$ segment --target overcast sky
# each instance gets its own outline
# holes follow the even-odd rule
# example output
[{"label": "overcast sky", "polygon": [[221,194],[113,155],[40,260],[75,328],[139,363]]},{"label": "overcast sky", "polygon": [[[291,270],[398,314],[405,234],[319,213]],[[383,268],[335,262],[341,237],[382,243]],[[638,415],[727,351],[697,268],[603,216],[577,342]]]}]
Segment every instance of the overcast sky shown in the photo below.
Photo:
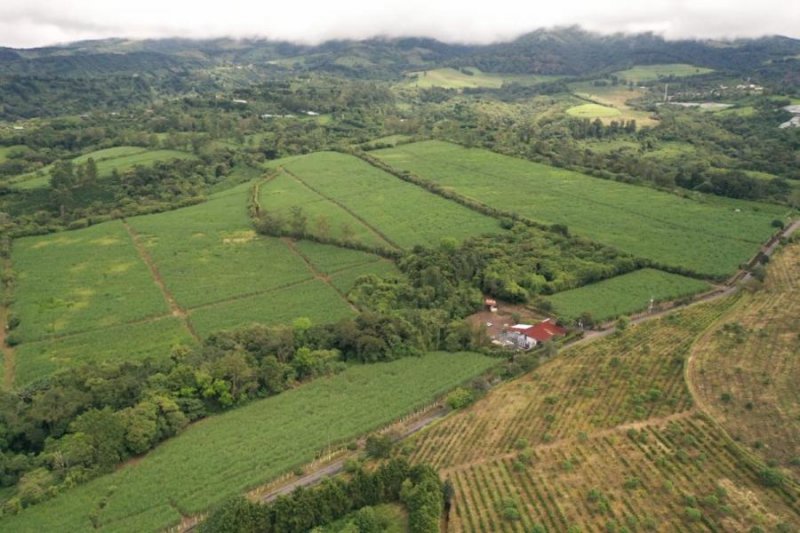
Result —
[{"label": "overcast sky", "polygon": [[772,34],[800,37],[800,0],[550,0],[543,2],[536,0],[278,0],[0,0],[0,46],[29,47],[93,38],[118,37],[148,38],[153,37],[264,37],[313,44],[332,38],[364,38],[376,36],[427,36],[450,42],[485,43],[509,39],[536,28],[575,24],[604,33],[653,31],[671,39],[686,37],[750,37]]}]

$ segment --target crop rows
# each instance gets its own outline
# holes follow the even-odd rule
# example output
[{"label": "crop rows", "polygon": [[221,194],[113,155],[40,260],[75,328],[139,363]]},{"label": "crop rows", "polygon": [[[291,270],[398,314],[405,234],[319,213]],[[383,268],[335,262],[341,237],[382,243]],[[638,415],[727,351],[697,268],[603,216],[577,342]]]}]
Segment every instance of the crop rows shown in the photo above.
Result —
[{"label": "crop rows", "polygon": [[796,336],[800,328],[800,246],[792,245],[779,252],[770,262],[765,285],[762,290],[746,296],[724,320],[698,343],[693,353],[690,375],[693,391],[699,400],[728,431],[762,457],[787,469],[800,479],[800,391],[796,383],[800,374],[800,352]]},{"label": "crop rows", "polygon": [[63,493],[15,516],[3,517],[0,526],[4,531],[95,531],[89,516],[94,515],[102,530],[120,532],[156,531],[177,523],[183,514],[199,513],[235,494],[240,494],[309,462],[330,446],[338,446],[366,432],[382,427],[430,402],[436,397],[496,364],[495,359],[472,353],[434,353],[419,357],[405,358],[393,362],[351,366],[341,374],[328,378],[321,378],[273,397],[257,401],[193,425],[179,435],[167,441],[135,463]]},{"label": "crop rows", "polygon": [[683,379],[683,365],[695,338],[732,303],[724,298],[715,302],[698,305],[660,319],[642,323],[620,335],[572,348],[524,377],[500,387],[470,409],[429,429],[416,440],[412,458],[446,468],[479,460],[486,456],[513,452],[516,443],[522,439],[532,445],[546,444],[563,439],[578,439],[587,434],[631,422],[666,416],[691,409],[693,402]]},{"label": "crop rows", "polygon": [[284,167],[319,194],[355,216],[387,240],[404,248],[409,248],[418,244],[438,245],[442,238],[463,239],[470,236],[499,231],[499,226],[496,220],[439,197],[411,184],[398,179],[352,156],[339,153],[320,152],[289,160]]},{"label": "crop rows", "polygon": [[[626,527],[630,530],[691,531],[748,530],[751,526],[774,527],[781,522],[794,530],[800,523],[795,489],[768,491],[758,485],[757,473],[733,451],[731,444],[715,425],[700,415],[691,415],[665,424],[647,425],[638,430],[603,434],[580,443],[540,448],[533,453],[530,465],[519,466],[513,458],[506,457],[453,470],[447,474],[454,485],[456,497],[451,519],[454,530],[470,532],[526,532],[538,525],[549,531],[566,531],[573,526],[584,532]],[[691,514],[686,508],[698,509],[700,517]]]},{"label": "crop rows", "polygon": [[684,198],[647,188],[604,180],[479,149],[469,149],[437,140],[403,145],[370,153],[395,168],[405,170],[492,208],[515,213],[544,224],[564,224],[574,233],[652,261],[656,264],[685,269],[700,274],[719,277],[728,275],[756,252],[759,244],[770,236],[772,220],[785,214],[785,209],[769,205],[741,202],[734,203]]}]

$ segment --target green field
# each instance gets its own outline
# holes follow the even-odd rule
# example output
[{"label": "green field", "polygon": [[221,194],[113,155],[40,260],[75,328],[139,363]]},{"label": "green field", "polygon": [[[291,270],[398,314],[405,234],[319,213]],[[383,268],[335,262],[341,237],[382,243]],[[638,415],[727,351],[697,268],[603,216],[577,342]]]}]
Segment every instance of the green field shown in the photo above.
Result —
[{"label": "green field", "polygon": [[346,210],[313,191],[304,185],[298,180],[286,172],[280,172],[277,177],[260,187],[260,202],[263,209],[287,218],[291,215],[291,207],[301,206],[308,219],[308,231],[316,235],[343,239],[347,237],[354,241],[369,245],[391,248],[392,245]]},{"label": "green field", "polygon": [[24,151],[28,149],[25,145],[14,145],[10,146],[0,146],[0,164],[6,161],[8,157],[8,154],[17,151]]},{"label": "green field", "polygon": [[153,320],[111,327],[55,339],[25,343],[18,346],[16,350],[16,362],[15,381],[17,386],[21,387],[64,368],[107,362],[134,361],[149,358],[162,358],[169,354],[171,347],[180,344],[188,346],[193,345],[195,341],[178,318],[165,316]]},{"label": "green field", "polygon": [[635,84],[645,83],[658,80],[664,77],[686,77],[708,73],[714,71],[712,69],[686,64],[660,64],[656,65],[638,65],[626,70],[616,72],[613,74],[626,82],[632,82]]},{"label": "green field", "polygon": [[621,112],[617,109],[593,103],[584,104],[572,107],[566,110],[566,113],[577,118],[608,118],[621,116]]},{"label": "green field", "polygon": [[[374,167],[352,156],[333,152],[320,152],[285,161],[283,167],[320,194],[313,195],[311,190],[296,200],[316,201],[321,195],[361,220],[362,224],[391,244],[406,248],[419,244],[438,245],[443,238],[451,237],[460,240],[474,235],[500,231],[497,221],[430,193],[421,188],[401,180]],[[332,206],[323,208],[334,212]],[[319,211],[323,207],[313,207]]]},{"label": "green field", "polygon": [[407,170],[491,207],[514,212],[546,224],[566,224],[572,232],[660,264],[689,269],[701,275],[722,277],[732,273],[758,250],[759,245],[772,234],[771,220],[786,215],[786,208],[748,202],[724,202],[697,194],[698,201],[647,188],[594,178],[578,173],[497,154],[481,149],[469,149],[445,142],[429,141],[372,152],[394,168]]},{"label": "green field", "polygon": [[708,284],[702,281],[653,269],[643,269],[574,289],[562,292],[547,298],[553,305],[557,315],[574,319],[584,312],[590,312],[594,320],[605,320],[647,309],[651,298],[656,302],[671,300],[704,291],[710,288]]},{"label": "green field", "polygon": [[18,274],[14,294],[13,312],[20,318],[20,324],[13,334],[20,340],[26,342],[51,336],[93,330],[165,314],[169,311],[145,264],[140,260],[129,236],[120,222],[110,222],[85,229],[53,235],[22,238],[13,242],[13,267]]},{"label": "green field", "polygon": [[[100,150],[83,155],[72,160],[77,164],[84,164],[90,156],[97,162],[98,178],[109,178],[115,168],[118,172],[123,172],[132,168],[137,165],[151,165],[158,162],[180,159],[195,158],[190,153],[174,150],[152,150],[145,148],[129,146],[122,146],[113,148]],[[37,172],[20,176],[13,180],[15,184],[14,187],[21,190],[27,190],[48,187],[50,178],[48,166]]]},{"label": "green field", "polygon": [[439,87],[452,89],[475,88],[499,88],[505,83],[518,83],[526,85],[530,85],[553,79],[553,76],[528,75],[522,75],[491,73],[483,72],[475,67],[468,67],[464,69],[470,74],[454,68],[440,68],[431,70],[408,73],[406,76],[407,80],[405,84],[410,86],[422,88]]},{"label": "green field", "polygon": [[[182,513],[188,515],[202,511],[232,495],[241,493],[311,460],[331,443],[340,443],[387,424],[494,365],[497,360],[474,354],[433,353],[421,358],[406,358],[389,363],[354,366],[333,378],[321,378],[303,386],[196,423],[178,436],[167,441],[137,462],[126,465],[115,472],[70,490],[46,502],[24,510],[19,515],[0,518],[0,530],[19,532],[50,531],[101,531],[129,532],[154,531],[179,522]],[[97,528],[93,527],[90,517],[96,514]]]}]

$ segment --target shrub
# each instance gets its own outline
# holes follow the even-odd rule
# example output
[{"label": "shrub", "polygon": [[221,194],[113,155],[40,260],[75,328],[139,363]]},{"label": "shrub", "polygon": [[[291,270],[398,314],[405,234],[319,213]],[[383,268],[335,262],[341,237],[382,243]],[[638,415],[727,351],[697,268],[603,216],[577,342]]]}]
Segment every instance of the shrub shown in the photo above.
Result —
[{"label": "shrub", "polygon": [[469,405],[473,402],[474,398],[473,391],[460,387],[454,390],[447,396],[446,403],[451,409],[455,410],[463,408]]},{"label": "shrub", "polygon": [[366,442],[365,449],[368,456],[374,458],[385,458],[389,456],[393,446],[393,442],[390,436],[385,434],[381,434],[379,435],[371,435],[367,437]]},{"label": "shrub", "polygon": [[692,507],[685,507],[685,515],[688,520],[692,522],[698,522],[702,520],[702,513],[699,509]]},{"label": "shrub", "polygon": [[759,479],[764,486],[770,487],[774,487],[781,486],[785,481],[785,477],[783,473],[778,470],[774,468],[763,468],[759,473]]}]

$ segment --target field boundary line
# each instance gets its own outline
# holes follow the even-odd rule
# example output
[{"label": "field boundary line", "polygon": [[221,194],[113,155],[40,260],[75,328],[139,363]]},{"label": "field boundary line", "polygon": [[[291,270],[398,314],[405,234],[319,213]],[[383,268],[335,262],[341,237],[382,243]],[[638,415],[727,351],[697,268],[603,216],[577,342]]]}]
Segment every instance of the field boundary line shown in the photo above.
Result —
[{"label": "field boundary line", "polygon": [[332,203],[348,213],[360,222],[377,236],[395,249],[402,250],[402,247],[392,240],[380,230],[371,224],[365,219],[339,201],[323,193],[308,183],[293,172],[284,167],[280,167],[280,170],[293,178],[301,184],[316,194]]},{"label": "field boundary line", "polygon": [[330,276],[318,270],[316,266],[312,263],[310,259],[298,249],[293,240],[287,237],[284,237],[280,239],[289,249],[293,253],[299,257],[303,261],[314,277],[314,279],[320,280],[334,290],[339,296],[350,308],[354,312],[358,313],[359,309],[348,299],[344,293],[331,282]]},{"label": "field boundary line", "polygon": [[250,292],[206,303],[186,308],[186,312],[190,315],[195,311],[217,306],[258,296],[265,295],[285,289],[307,284],[314,281],[315,277],[308,277],[301,280],[258,291]]},{"label": "field boundary line", "polygon": [[149,270],[153,281],[159,289],[173,316],[180,318],[185,327],[190,334],[199,343],[201,339],[191,323],[187,312],[179,304],[167,287],[152,257],[149,252],[141,241],[139,235],[130,225],[124,217],[121,222],[128,233],[135,247],[138,254]]},{"label": "field boundary line", "polygon": [[[8,317],[10,312],[10,308],[8,304],[11,288],[9,283],[4,283],[2,292],[4,297],[4,301],[0,307],[0,346],[3,356],[3,387],[7,390],[12,390],[14,386],[16,366],[16,350],[7,341],[9,329],[8,324]],[[11,260],[5,257],[2,262],[2,269],[7,274],[11,269]]]}]

